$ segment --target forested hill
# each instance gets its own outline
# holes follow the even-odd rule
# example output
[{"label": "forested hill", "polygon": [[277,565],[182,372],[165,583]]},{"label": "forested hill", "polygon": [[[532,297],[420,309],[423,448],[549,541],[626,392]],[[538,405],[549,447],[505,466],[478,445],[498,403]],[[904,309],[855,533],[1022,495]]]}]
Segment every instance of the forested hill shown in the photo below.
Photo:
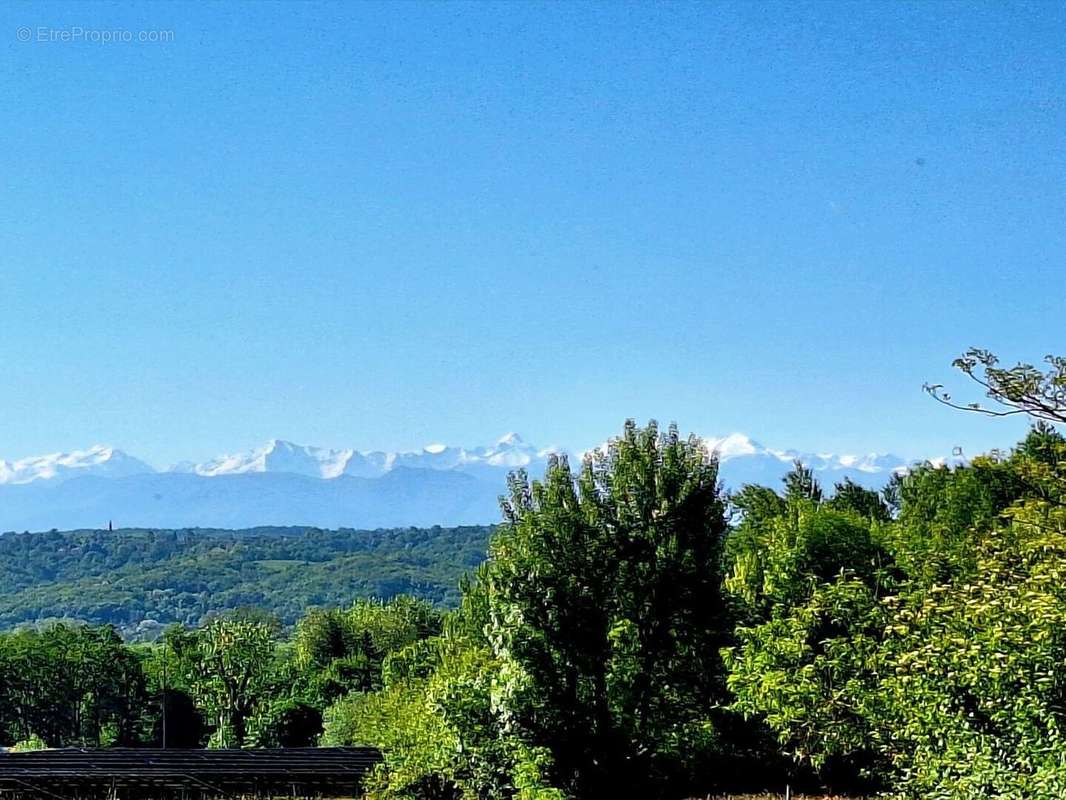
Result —
[{"label": "forested hill", "polygon": [[372,530],[325,530],[305,527],[257,528],[235,531],[221,529],[78,531],[0,535],[0,629],[58,618],[113,624],[129,639],[153,638],[164,626],[174,623],[196,624],[208,613],[243,607],[257,607],[275,614],[289,624],[312,606],[348,605],[357,597],[389,598],[405,592],[444,606],[457,601],[459,576],[482,560],[492,528],[485,526]]}]

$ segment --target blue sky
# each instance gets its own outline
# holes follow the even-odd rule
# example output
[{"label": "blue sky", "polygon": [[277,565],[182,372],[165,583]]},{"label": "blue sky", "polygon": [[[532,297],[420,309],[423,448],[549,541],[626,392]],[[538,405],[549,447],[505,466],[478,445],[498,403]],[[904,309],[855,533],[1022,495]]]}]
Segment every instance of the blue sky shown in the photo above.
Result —
[{"label": "blue sky", "polygon": [[[1065,352],[1063,266],[1066,249],[1066,13],[1060,4],[777,4],[7,4],[0,13],[1,309],[0,456],[9,458],[106,442],[161,464],[251,446],[275,436],[312,444],[405,449],[438,440],[475,445],[514,429],[536,443],[584,448],[617,431],[625,417],[658,418],[707,435],[742,430],[772,446],[925,455],[1011,444],[1021,426],[950,413],[921,394],[923,380],[952,381],[949,361],[968,345],[988,346],[1012,361]],[[170,43],[37,40],[82,31],[173,31]]]}]

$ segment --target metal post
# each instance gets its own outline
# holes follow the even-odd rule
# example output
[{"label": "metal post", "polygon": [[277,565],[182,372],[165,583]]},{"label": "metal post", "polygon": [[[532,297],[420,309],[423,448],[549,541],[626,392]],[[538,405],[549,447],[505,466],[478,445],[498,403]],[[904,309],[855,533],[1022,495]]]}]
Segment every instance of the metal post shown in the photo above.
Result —
[{"label": "metal post", "polygon": [[162,748],[166,750],[167,744],[167,653],[167,643],[165,637],[164,638],[162,653],[163,658],[162,671]]}]

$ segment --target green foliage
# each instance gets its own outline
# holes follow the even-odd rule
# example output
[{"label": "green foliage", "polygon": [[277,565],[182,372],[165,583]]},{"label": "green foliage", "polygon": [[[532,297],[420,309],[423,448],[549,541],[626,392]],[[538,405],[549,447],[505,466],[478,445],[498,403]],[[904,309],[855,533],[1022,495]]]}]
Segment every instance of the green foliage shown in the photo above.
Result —
[{"label": "green foliage", "polygon": [[481,568],[476,581],[467,581],[463,607],[445,619],[441,636],[412,643],[389,657],[383,668],[384,688],[372,694],[352,693],[326,710],[323,743],[337,745],[374,744],[384,751],[386,762],[371,784],[371,798],[520,798],[524,800],[563,800],[563,795],[548,784],[552,755],[543,748],[532,747],[504,724],[496,708],[495,698],[503,663],[495,657],[477,629],[483,618],[487,568]]},{"label": "green foliage", "polygon": [[377,777],[373,796],[382,798],[433,797],[489,798],[514,796],[517,788],[514,779],[518,767],[515,751],[521,744],[503,728],[492,708],[493,677],[498,668],[487,648],[469,647],[449,638],[431,644],[432,669],[423,677],[392,679],[383,691],[370,695],[350,695],[327,711],[324,742],[338,744],[373,743],[386,753],[386,766]]},{"label": "green foliage", "polygon": [[878,514],[869,514],[865,496],[852,494],[846,503],[816,503],[806,494],[793,494],[778,507],[764,504],[764,513],[746,515],[729,538],[724,585],[734,598],[738,622],[734,645],[722,651],[729,668],[728,686],[734,698],[734,710],[768,723],[787,753],[847,786],[857,786],[861,775],[878,758],[867,746],[868,732],[852,701],[871,680],[865,665],[882,626],[877,599],[895,581],[890,556],[884,548]]},{"label": "green foliage", "polygon": [[888,559],[881,541],[881,531],[872,518],[834,508],[831,503],[820,505],[802,497],[794,496],[774,509],[769,508],[763,513],[746,515],[728,539],[724,585],[736,602],[741,619],[749,622],[768,619],[776,609],[788,610],[803,602],[820,582],[830,580],[847,571],[871,586],[890,578],[886,571]]},{"label": "green foliage", "polygon": [[[731,506],[741,520],[746,520],[752,523],[758,520],[763,520],[778,517],[786,512],[786,500],[771,488],[748,484],[743,486],[740,490],[730,495],[729,500]],[[734,537],[736,533],[731,533],[730,540]]]},{"label": "green foliage", "polygon": [[[298,642],[282,641],[280,623],[268,614],[248,608],[213,616],[201,629],[171,628],[161,643],[128,645],[111,628],[59,624],[0,635],[0,745],[39,739],[49,747],[87,746],[249,747],[314,746],[322,732],[322,711],[332,698],[321,693],[325,675],[341,674],[336,665],[364,657],[366,681],[349,681],[337,694],[380,687],[383,664],[389,654],[415,644],[439,630],[439,614],[425,601],[401,596],[386,602],[360,601],[345,611],[315,610],[301,626]],[[311,634],[315,621],[337,615],[351,623],[353,650],[326,661]],[[317,665],[302,652],[305,646],[320,654]]]},{"label": "green foliage", "polygon": [[284,690],[267,694],[251,724],[251,739],[255,746],[276,748],[289,747],[311,747],[316,745],[323,731],[323,717],[320,708],[285,695]]},{"label": "green foliage", "polygon": [[47,748],[47,744],[39,737],[32,733],[28,738],[15,743],[10,749],[13,752],[26,752],[42,750]]},{"label": "green foliage", "polygon": [[1042,483],[1040,496],[1028,496],[1011,506],[997,525],[991,527],[976,541],[975,569],[929,587],[920,585],[885,602],[892,619],[882,653],[883,660],[878,739],[884,752],[892,757],[908,796],[939,798],[1056,798],[1066,793],[1066,745],[1063,738],[1066,661],[1066,500],[1066,448],[1059,443],[1057,464],[1014,461],[1027,482]]},{"label": "green foliage", "polygon": [[87,746],[130,745],[140,733],[142,707],[145,701],[145,682],[137,656],[126,647],[112,628],[55,625],[40,631],[28,630],[0,636],[0,673],[5,677],[0,686],[0,734],[7,744],[37,736],[50,746],[81,745]]},{"label": "green foliage", "polygon": [[725,503],[718,490],[716,464],[696,440],[683,441],[674,429],[661,436],[654,424],[643,430],[631,424],[606,452],[587,459],[576,477],[563,459],[553,461],[542,484],[515,475],[504,507],[506,522],[491,542],[489,561],[465,587],[462,607],[446,619],[440,637],[407,648],[387,661],[385,689],[372,695],[350,695],[328,710],[324,739],[333,742],[371,742],[383,748],[387,760],[376,791],[380,797],[548,798],[676,793],[707,777],[697,772],[720,744],[716,734],[716,708],[724,698],[724,671],[718,652],[730,629],[718,573],[726,527]]},{"label": "green foliage", "polygon": [[954,361],[953,365],[979,385],[992,402],[993,406],[983,406],[978,402],[957,404],[940,384],[927,384],[924,389],[938,401],[953,408],[999,417],[1025,415],[1037,420],[1059,423],[1066,422],[1066,357],[1049,355],[1044,359],[1048,366],[1043,372],[1030,364],[1020,363],[1010,369],[999,366],[999,359],[989,351],[972,347],[962,356]]},{"label": "green foliage", "polygon": [[734,707],[743,714],[761,716],[778,735],[780,742],[793,757],[854,784],[864,769],[877,762],[877,754],[869,748],[870,729],[861,708],[877,678],[869,669],[869,659],[877,650],[884,621],[874,592],[868,584],[845,573],[829,580],[817,582],[803,602],[776,608],[768,621],[738,629],[738,645],[725,651],[730,672],[728,685],[735,698]]},{"label": "green foliage", "polygon": [[268,622],[222,617],[195,631],[174,630],[169,633],[166,644],[175,652],[185,680],[198,704],[215,726],[210,742],[213,747],[242,747],[249,744],[249,722],[270,694],[268,690],[276,656],[276,632]]},{"label": "green foliage", "polygon": [[876,521],[887,522],[891,516],[891,509],[880,493],[861,486],[849,478],[845,478],[844,482],[836,484],[833,496],[827,501],[826,505],[835,510],[850,512]]},{"label": "green foliage", "polygon": [[359,600],[348,609],[313,610],[300,620],[294,632],[295,660],[309,696],[316,705],[325,705],[350,691],[366,692],[381,688],[382,668],[387,656],[438,633],[440,629],[440,614],[425,601],[402,596],[390,601]]},{"label": "green foliage", "polygon": [[54,625],[41,630],[22,630],[0,636],[0,739],[5,745],[38,737],[52,747],[75,745],[94,747],[131,744],[142,734],[146,689],[139,656],[128,649],[112,628]]},{"label": "green foliage", "polygon": [[793,468],[783,479],[785,486],[785,498],[790,501],[806,500],[817,504],[823,500],[823,492],[811,469],[805,466],[798,460],[793,463]]},{"label": "green foliage", "polygon": [[[845,539],[832,540],[829,549],[843,558],[836,576],[802,568],[807,589],[776,576],[795,576],[794,565],[807,563],[807,538],[787,535],[792,519],[787,511],[774,524],[741,522],[727,584],[744,600],[751,623],[738,627],[738,645],[726,651],[735,709],[766,721],[792,755],[823,770],[826,776],[854,780],[861,774],[906,798],[1056,798],[1066,791],[1066,742],[1063,737],[1066,660],[1066,445],[1054,430],[1039,425],[1010,457],[983,458],[958,469],[922,467],[899,482],[899,518],[890,524],[867,518],[871,541],[881,542],[880,567],[863,574],[868,560]],[[804,517],[825,513],[808,509],[798,514],[797,533],[804,528]]]},{"label": "green foliage", "polygon": [[911,472],[900,485],[901,505],[897,524],[891,530],[898,565],[913,579],[928,583],[967,573],[972,574],[976,568],[976,539],[995,525],[1005,510],[1023,494],[1025,486],[1014,462],[998,457],[981,457],[965,468],[953,469],[925,465]]},{"label": "green foliage", "polygon": [[127,640],[155,640],[170,624],[198,627],[212,614],[251,606],[277,616],[285,626],[294,624],[309,607],[347,606],[356,598],[391,598],[405,593],[442,606],[455,606],[459,600],[458,582],[464,572],[482,562],[492,528],[485,526],[367,531],[302,528],[260,528],[247,531],[193,530],[171,531],[120,530],[0,535],[0,629],[58,619],[114,625]]},{"label": "green foliage", "polygon": [[646,786],[648,794],[684,788],[691,765],[715,744],[713,707],[723,696],[723,669],[717,653],[729,631],[717,573],[726,526],[724,502],[718,491],[716,463],[695,439],[684,441],[674,428],[661,437],[654,423],[641,430],[630,423],[606,451],[586,460],[576,480],[563,460],[551,466],[542,485],[515,478],[505,512],[508,523],[492,542],[488,585],[490,608],[489,643],[502,665],[496,702],[501,719],[533,745],[551,751],[558,785],[578,798]]}]

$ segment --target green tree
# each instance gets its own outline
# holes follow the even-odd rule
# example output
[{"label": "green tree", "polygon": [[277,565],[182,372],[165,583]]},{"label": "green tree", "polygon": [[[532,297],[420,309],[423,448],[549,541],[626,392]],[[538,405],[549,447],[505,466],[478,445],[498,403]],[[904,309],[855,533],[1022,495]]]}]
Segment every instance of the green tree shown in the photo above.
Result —
[{"label": "green tree", "polygon": [[383,666],[383,689],[372,693],[353,692],[337,700],[326,712],[322,743],[336,745],[373,744],[384,750],[385,764],[370,781],[369,794],[375,798],[412,798],[431,800],[516,798],[520,800],[562,800],[562,794],[548,784],[550,752],[529,746],[499,715],[494,698],[504,664],[493,653],[484,633],[489,623],[488,563],[484,565],[470,578],[462,580],[462,605],[444,618],[440,636],[416,641],[389,655]]},{"label": "green tree", "polygon": [[880,768],[885,762],[872,739],[872,725],[865,712],[879,680],[871,660],[877,655],[885,620],[874,588],[845,570],[833,578],[812,582],[808,596],[775,607],[764,622],[738,628],[736,645],[725,650],[734,710],[762,720],[770,727],[788,756],[817,770],[823,779],[843,790],[860,791],[877,787]]},{"label": "green tree", "polygon": [[[862,512],[863,496],[854,491],[836,522],[866,520],[872,542],[880,551],[873,570],[854,537],[822,537],[821,556],[811,560],[809,525],[836,505],[790,500],[784,512],[743,517],[729,547],[732,572],[726,582],[748,608],[734,647],[725,650],[735,709],[766,721],[793,756],[852,782],[863,773],[900,798],[946,800],[991,797],[1050,800],[1066,793],[1064,733],[1066,682],[1066,482],[1066,442],[1054,428],[1040,421],[1010,455],[995,453],[956,468],[923,465],[894,480],[885,495],[895,519]],[[963,365],[965,372],[981,364],[994,369],[985,381],[991,395],[1022,409],[1027,401],[1034,417],[1055,408],[1058,376],[1053,372],[1038,381],[1030,368],[996,372],[993,360],[983,356]],[[837,571],[805,567],[837,562]]]},{"label": "green tree", "polygon": [[765,502],[762,513],[746,514],[730,534],[726,546],[724,585],[738,608],[741,621],[746,624],[769,619],[776,608],[789,609],[805,600],[818,582],[832,580],[843,572],[850,572],[871,587],[886,579],[892,562],[886,553],[873,517],[830,502],[818,504],[805,493],[792,493],[776,507]]},{"label": "green tree", "polygon": [[674,427],[662,436],[653,422],[643,430],[628,422],[622,436],[585,462],[576,480],[563,459],[552,462],[542,484],[516,476],[504,507],[507,523],[492,543],[488,582],[491,648],[503,664],[498,703],[506,725],[519,729],[532,745],[550,750],[558,785],[573,796],[588,797],[644,786],[649,795],[680,789],[691,776],[691,768],[715,746],[712,707],[721,700],[723,671],[717,652],[728,630],[720,589],[719,566],[726,523],[724,501],[718,490],[717,465],[697,439],[682,440]]},{"label": "green tree", "polygon": [[1000,456],[982,456],[974,459],[970,464],[953,468],[928,464],[916,467],[899,484],[900,506],[896,524],[889,529],[896,561],[909,577],[928,583],[946,580],[952,576],[976,570],[976,540],[990,529],[1010,506],[1024,494],[1026,487],[1016,463]]},{"label": "green tree", "polygon": [[321,609],[309,611],[297,624],[294,634],[294,655],[301,685],[306,687],[304,698],[308,703],[322,707],[350,691],[370,691],[381,687],[382,664],[389,654],[415,642],[437,634],[440,629],[440,614],[428,602],[402,595],[387,601],[359,600],[348,609]]},{"label": "green tree", "polygon": [[168,643],[180,660],[186,680],[199,707],[215,727],[210,744],[216,747],[242,747],[249,744],[248,725],[258,706],[270,696],[268,691],[276,666],[276,633],[268,622],[221,617],[212,621],[202,629],[191,631],[178,630],[169,632]]},{"label": "green tree", "polygon": [[844,481],[836,484],[833,495],[827,502],[828,507],[836,510],[847,511],[881,522],[887,522],[891,517],[891,510],[880,493],[866,488],[856,483],[849,478],[845,478]]},{"label": "green tree", "polygon": [[0,636],[0,659],[5,675],[0,705],[6,741],[24,740],[35,734],[52,746],[104,746],[112,744],[132,745],[140,732],[146,699],[144,674],[139,661],[111,627],[54,624],[40,631],[28,630]]},{"label": "green tree", "polygon": [[[729,669],[728,682],[735,712],[766,722],[788,754],[846,788],[861,788],[860,777],[878,761],[878,753],[867,745],[868,730],[863,718],[856,715],[851,692],[841,700],[844,687],[860,697],[872,679],[865,662],[877,643],[881,627],[878,599],[895,580],[892,560],[881,540],[881,524],[870,514],[857,512],[851,503],[841,506],[831,501],[819,504],[805,492],[792,492],[774,514],[746,515],[728,539],[725,584],[737,607],[739,621],[733,645],[722,651]],[[859,495],[863,511],[867,496]]]},{"label": "green tree", "polygon": [[504,507],[505,521],[490,544],[490,559],[464,587],[462,608],[445,620],[441,637],[408,647],[386,660],[384,691],[369,695],[350,695],[327,712],[325,742],[371,741],[384,748],[386,763],[377,792],[383,797],[542,798],[624,796],[673,796],[725,777],[708,772],[722,745],[716,725],[724,697],[724,670],[718,652],[731,630],[721,587],[720,569],[727,508],[718,486],[716,462],[697,439],[683,440],[673,427],[663,436],[653,422],[643,430],[628,422],[622,436],[585,462],[575,476],[564,459],[553,459],[542,483],[515,474]]},{"label": "green tree", "polygon": [[785,485],[785,496],[787,500],[808,500],[816,504],[821,502],[823,498],[823,492],[811,469],[803,465],[801,461],[795,460],[791,471],[784,476],[783,481]]}]

